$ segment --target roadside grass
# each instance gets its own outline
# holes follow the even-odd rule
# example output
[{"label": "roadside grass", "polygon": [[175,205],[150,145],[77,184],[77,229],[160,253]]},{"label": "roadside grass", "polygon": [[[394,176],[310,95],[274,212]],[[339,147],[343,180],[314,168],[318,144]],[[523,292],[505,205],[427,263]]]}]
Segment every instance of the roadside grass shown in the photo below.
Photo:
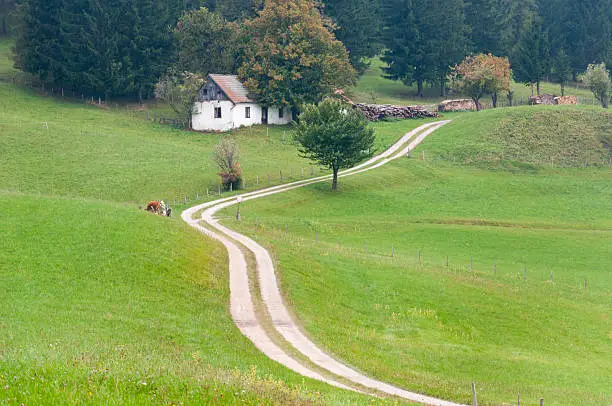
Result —
[{"label": "roadside grass", "polygon": [[[480,404],[512,403],[520,391],[523,402],[534,405],[540,397],[552,405],[607,404],[612,397],[608,382],[612,365],[610,250],[612,243],[612,171],[609,167],[561,168],[519,163],[532,157],[530,150],[517,155],[511,168],[471,162],[452,162],[456,149],[478,153],[483,138],[501,136],[497,129],[510,127],[514,138],[528,128],[557,142],[567,142],[556,126],[545,127],[547,113],[554,122],[567,112],[570,119],[589,117],[582,145],[591,145],[592,131],[610,124],[594,109],[535,108],[463,114],[428,138],[409,159],[401,159],[374,171],[340,180],[341,193],[331,193],[326,182],[241,205],[242,222],[232,220],[232,208],[222,213],[225,223],[251,236],[271,250],[276,258],[283,292],[308,334],[334,355],[373,376],[413,390],[458,401],[470,403],[470,382],[476,382]],[[533,128],[520,124],[535,115]],[[425,162],[419,159],[425,150]]]},{"label": "roadside grass", "polygon": [[[436,104],[445,99],[462,98],[464,96],[450,95],[445,98],[439,96],[439,86],[425,86],[423,98],[417,96],[416,84],[408,87],[400,81],[394,81],[383,77],[381,68],[385,65],[380,59],[374,58],[370,67],[359,80],[357,86],[352,89],[347,89],[349,96],[353,97],[355,101],[368,103],[408,105]],[[594,98],[591,92],[578,83],[572,83],[566,87],[566,94],[583,97],[590,100]],[[513,82],[511,87],[514,93],[515,100],[527,100],[531,94],[531,88],[520,83]],[[560,95],[561,91],[559,84],[543,81],[541,85],[541,93]],[[482,99],[483,103],[491,103],[490,96]],[[500,95],[500,102],[506,102],[505,95]]]},{"label": "roadside grass", "polygon": [[214,244],[179,220],[171,220],[137,211],[127,205],[89,200],[33,196],[0,193],[1,216],[0,238],[4,243],[0,255],[0,281],[3,287],[0,299],[0,397],[12,403],[39,404],[69,403],[156,404],[199,403],[296,404],[364,402],[363,398],[300,377],[263,356],[235,327],[228,314],[229,281],[226,268],[227,256],[222,246]]},{"label": "roadside grass", "polygon": [[[226,253],[223,247],[189,228],[179,218],[167,219],[136,210],[149,199],[189,196],[190,203],[198,191],[202,201],[205,187],[218,183],[211,157],[213,146],[224,136],[235,138],[243,151],[241,161],[247,180],[280,170],[297,175],[306,162],[297,158],[296,148],[290,141],[290,128],[263,128],[256,128],[252,136],[243,131],[226,134],[196,134],[153,124],[142,119],[142,114],[128,109],[101,109],[42,95],[0,79],[0,278],[0,403],[33,404],[297,404],[394,404],[393,400],[377,399],[338,389],[299,376],[262,355],[235,327],[228,312],[229,290]],[[0,70],[10,70],[7,54],[11,41],[0,39]],[[386,142],[390,142],[393,132],[389,129]],[[280,183],[276,174],[271,183]]]}]

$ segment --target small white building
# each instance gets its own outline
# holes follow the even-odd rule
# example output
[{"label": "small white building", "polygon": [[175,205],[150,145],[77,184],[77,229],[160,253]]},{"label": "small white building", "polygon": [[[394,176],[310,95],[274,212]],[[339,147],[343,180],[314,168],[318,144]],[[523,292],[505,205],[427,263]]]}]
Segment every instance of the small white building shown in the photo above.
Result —
[{"label": "small white building", "polygon": [[197,131],[226,131],[235,128],[260,124],[275,124],[280,125],[292,123],[292,114],[290,109],[279,107],[263,107],[250,97],[246,88],[235,75],[222,75],[210,74],[206,84],[200,89],[198,99],[195,105],[192,117],[192,128]]}]

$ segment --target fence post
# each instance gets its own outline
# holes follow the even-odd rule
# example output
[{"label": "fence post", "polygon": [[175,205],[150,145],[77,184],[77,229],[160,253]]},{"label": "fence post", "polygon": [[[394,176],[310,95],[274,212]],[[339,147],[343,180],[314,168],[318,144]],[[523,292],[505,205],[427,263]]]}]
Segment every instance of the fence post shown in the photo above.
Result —
[{"label": "fence post", "polygon": [[472,257],[470,257],[470,272],[473,272],[473,264]]},{"label": "fence post", "polygon": [[222,186],[218,185],[218,194],[220,197],[221,193],[221,187]]},{"label": "fence post", "polygon": [[518,396],[517,406],[520,406],[520,393],[519,391]]},{"label": "fence post", "polygon": [[495,262],[494,264],[494,275],[496,275],[497,271],[497,266]]},{"label": "fence post", "polygon": [[280,174],[280,180],[283,181],[283,177],[282,170],[279,170]]},{"label": "fence post", "polygon": [[394,257],[395,251],[394,245],[392,245],[392,248],[391,257]]},{"label": "fence post", "polygon": [[527,272],[526,267],[526,265],[524,265],[523,279],[526,280],[527,276],[526,275],[526,270]]},{"label": "fence post", "polygon": [[544,399],[542,398],[540,398],[540,406],[544,406]]},{"label": "fence post", "polygon": [[418,262],[420,265],[421,261],[421,251],[422,250],[418,249]]},{"label": "fence post", "polygon": [[257,176],[256,179],[256,184],[259,185],[259,176]]},{"label": "fence post", "polygon": [[478,406],[477,396],[475,384],[476,383],[472,382],[473,401],[473,406]]}]

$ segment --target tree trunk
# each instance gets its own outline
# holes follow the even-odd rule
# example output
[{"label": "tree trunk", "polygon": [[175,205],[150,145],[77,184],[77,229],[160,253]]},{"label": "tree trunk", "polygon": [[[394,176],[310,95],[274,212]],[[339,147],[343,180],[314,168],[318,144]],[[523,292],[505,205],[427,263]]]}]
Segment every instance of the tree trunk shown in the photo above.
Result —
[{"label": "tree trunk", "polygon": [[492,98],[492,104],[493,108],[497,108],[497,94],[495,91],[494,94],[493,92],[491,96]]},{"label": "tree trunk", "polygon": [[333,167],[333,178],[332,187],[332,191],[336,191],[337,189],[338,178],[338,174],[339,168],[337,167]]},{"label": "tree trunk", "polygon": [[533,98],[534,94],[534,83],[532,82],[530,82],[531,90],[531,95]]},{"label": "tree trunk", "polygon": [[445,87],[446,83],[445,78],[441,77],[440,95],[441,97],[445,97],[446,96]]},{"label": "tree trunk", "polygon": [[480,111],[482,108],[482,106],[478,98],[474,98],[473,96],[472,100],[474,101],[476,108],[477,111]]},{"label": "tree trunk", "polygon": [[539,79],[536,83],[537,93],[538,96],[540,96],[540,83]]},{"label": "tree trunk", "polygon": [[565,81],[561,81],[561,95],[562,97],[565,96]]},{"label": "tree trunk", "polygon": [[417,96],[420,97],[424,97],[423,90],[423,80],[417,80],[417,85],[418,89]]},{"label": "tree trunk", "polygon": [[606,90],[603,90],[602,95],[601,103],[603,108],[608,108],[608,96]]}]

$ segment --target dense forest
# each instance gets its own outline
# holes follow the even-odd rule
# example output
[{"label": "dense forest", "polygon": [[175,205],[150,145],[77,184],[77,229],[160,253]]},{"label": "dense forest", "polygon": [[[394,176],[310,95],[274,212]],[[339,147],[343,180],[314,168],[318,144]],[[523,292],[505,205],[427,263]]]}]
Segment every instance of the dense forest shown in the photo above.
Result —
[{"label": "dense forest", "polygon": [[[268,3],[278,3],[298,9],[307,2],[321,14],[321,21],[308,20],[310,24],[320,24],[344,45],[357,75],[367,69],[369,58],[379,55],[386,64],[385,76],[409,84],[416,83],[420,92],[428,84],[439,86],[441,95],[445,94],[447,78],[452,68],[468,55],[481,52],[510,57],[515,81],[534,84],[544,79],[564,82],[584,71],[590,63],[606,62],[608,67],[612,67],[612,0],[575,1],[571,0],[382,0],[293,0],[289,2],[272,0],[0,0],[0,29],[3,34],[10,32],[16,39],[15,53],[17,67],[34,75],[49,86],[71,88],[83,93],[109,98],[126,97],[145,99],[153,96],[155,83],[168,71],[190,71],[204,76],[214,70],[218,73],[238,73],[243,65],[260,57],[253,54],[248,30]],[[269,31],[279,33],[278,42],[285,48],[293,46],[283,41],[284,35],[279,22],[269,19]],[[329,43],[326,49],[342,60],[341,51]],[[324,52],[315,45],[301,49],[306,53]],[[257,30],[264,35],[267,29],[260,20]],[[287,19],[284,23],[293,24],[298,20]]]}]

